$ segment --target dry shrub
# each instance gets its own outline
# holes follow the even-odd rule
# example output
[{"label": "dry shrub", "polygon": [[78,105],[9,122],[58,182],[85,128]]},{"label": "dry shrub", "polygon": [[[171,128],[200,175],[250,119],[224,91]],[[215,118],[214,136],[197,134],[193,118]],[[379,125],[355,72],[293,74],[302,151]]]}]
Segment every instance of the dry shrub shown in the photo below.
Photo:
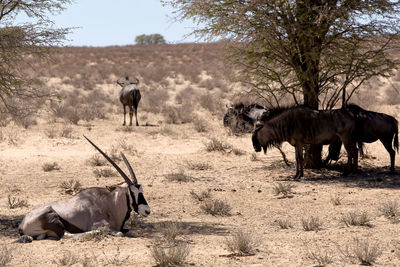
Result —
[{"label": "dry shrub", "polygon": [[129,255],[125,257],[121,257],[120,253],[120,249],[118,245],[117,247],[117,252],[116,250],[115,254],[107,256],[103,250],[103,254],[105,257],[106,265],[110,265],[119,266],[126,265],[128,261],[130,256]]},{"label": "dry shrub", "polygon": [[57,137],[57,133],[56,129],[52,127],[52,128],[45,130],[45,134],[48,138],[53,139]]},{"label": "dry shrub", "polygon": [[133,155],[136,155],[137,154],[137,150],[132,146],[134,145],[129,144],[125,139],[121,139],[118,141],[119,145],[119,146],[123,151]]},{"label": "dry shrub", "polygon": [[203,191],[199,193],[197,193],[192,190],[190,193],[193,198],[198,201],[201,202],[207,199],[211,198],[211,190],[209,189],[204,191]]},{"label": "dry shrub", "polygon": [[80,238],[81,241],[94,241],[98,242],[103,240],[108,237],[111,233],[109,226],[101,226],[103,227],[98,227],[98,228],[89,232],[83,234]]},{"label": "dry shrub", "polygon": [[99,178],[101,177],[105,177],[105,178],[109,177],[113,177],[117,175],[116,174],[112,169],[108,168],[104,168],[100,169],[97,169],[93,170],[94,175]]},{"label": "dry shrub", "polygon": [[257,154],[254,152],[250,154],[250,160],[253,161],[258,161]]},{"label": "dry shrub", "polygon": [[293,228],[293,225],[291,221],[287,219],[278,219],[274,222],[282,229],[286,229]]},{"label": "dry shrub", "polygon": [[306,231],[316,231],[320,230],[322,226],[322,221],[317,217],[311,216],[307,218],[302,218],[301,220],[303,228]]},{"label": "dry shrub", "polygon": [[61,254],[62,256],[53,260],[53,263],[57,265],[58,266],[71,266],[77,263],[78,263],[79,260],[77,256],[75,256],[75,254],[70,251],[65,251]]},{"label": "dry shrub", "polygon": [[400,214],[399,205],[397,201],[389,201],[382,203],[378,208],[379,212],[388,219],[392,221],[393,222],[399,222],[400,218],[399,217]]},{"label": "dry shrub", "polygon": [[231,209],[230,205],[220,200],[209,200],[199,207],[207,214],[209,214],[215,216],[228,216],[232,215],[230,213]]},{"label": "dry shrub", "polygon": [[11,261],[13,259],[12,250],[7,247],[8,246],[4,244],[1,249],[0,252],[0,267],[4,267],[8,265]]},{"label": "dry shrub", "polygon": [[346,225],[347,226],[366,226],[371,227],[371,217],[364,211],[360,213],[361,212],[354,211],[352,211],[347,214],[342,216],[340,221]]},{"label": "dry shrub", "polygon": [[162,223],[156,227],[156,230],[162,235],[163,239],[169,243],[175,243],[176,241],[177,236],[182,235],[186,233],[186,229],[181,225],[183,224],[176,222],[164,222]]},{"label": "dry shrub", "polygon": [[307,250],[306,253],[306,257],[316,263],[315,267],[316,266],[321,267],[326,266],[333,263],[334,261],[334,257],[332,251],[328,249],[323,249],[319,246],[318,245],[312,248],[308,246],[308,244],[304,242]]},{"label": "dry shrub", "polygon": [[57,162],[53,162],[51,163],[44,163],[42,166],[43,171],[48,172],[55,170],[60,170],[60,167]]},{"label": "dry shrub", "polygon": [[335,196],[331,196],[330,200],[333,205],[336,206],[341,205],[342,199],[343,201],[343,197],[342,197],[338,195],[333,195]]},{"label": "dry shrub", "polygon": [[201,95],[198,97],[198,101],[201,107],[202,107],[207,110],[208,110],[213,114],[215,115],[222,111],[221,103],[218,103],[215,96],[211,95],[210,93],[206,93],[206,94]]},{"label": "dry shrub", "polygon": [[[396,105],[400,104],[400,95],[399,91],[395,89],[393,87],[387,90],[386,89],[386,93],[385,102],[390,105]],[[400,76],[399,74],[398,76]]]},{"label": "dry shrub", "polygon": [[169,174],[164,175],[167,180],[175,182],[188,182],[193,180],[193,177],[189,176],[190,175],[185,174],[183,170],[179,170],[181,171],[171,173]]},{"label": "dry shrub", "polygon": [[145,91],[142,95],[143,95],[142,100],[143,104],[141,105],[140,105],[144,111],[152,113],[159,113],[162,111],[162,107],[164,107],[169,98],[168,89],[159,86],[159,87],[150,89]]},{"label": "dry shrub", "polygon": [[176,94],[175,99],[176,103],[178,104],[182,104],[188,101],[192,102],[191,101],[193,100],[195,93],[194,89],[191,87],[189,86],[187,87]]},{"label": "dry shrub", "polygon": [[191,170],[201,171],[202,170],[208,170],[212,169],[212,166],[207,162],[196,162],[186,161],[186,166]]},{"label": "dry shrub", "polygon": [[158,245],[154,245],[151,250],[151,254],[156,264],[156,266],[162,267],[173,266],[181,266],[183,265],[185,260],[189,254],[189,249],[188,245],[184,243],[180,243],[171,247],[166,248]]},{"label": "dry shrub", "polygon": [[82,186],[80,182],[76,180],[72,179],[71,180],[65,181],[62,182],[59,187],[63,190],[63,193],[71,195],[74,195],[78,193],[82,190]]},{"label": "dry shrub", "polygon": [[163,108],[162,112],[165,118],[167,123],[174,124],[178,124],[191,122],[193,119],[193,107],[191,103],[186,102],[180,106],[176,107],[176,106],[167,105]]},{"label": "dry shrub", "polygon": [[241,156],[246,154],[247,153],[243,150],[236,148],[232,148],[231,152],[235,155],[237,156]]},{"label": "dry shrub", "polygon": [[338,248],[341,253],[345,259],[349,259],[350,261],[354,263],[358,261],[361,265],[371,266],[375,263],[378,257],[383,253],[381,248],[382,244],[379,242],[370,242],[369,239],[364,239],[354,238],[352,244],[350,245],[347,244],[343,251],[339,246]]},{"label": "dry shrub", "polygon": [[29,206],[26,200],[25,200],[15,197],[10,196],[12,195],[8,195],[8,202],[7,200],[8,207],[9,209],[13,209],[18,208],[27,207]]},{"label": "dry shrub", "polygon": [[104,158],[104,157],[97,154],[94,155],[87,161],[89,165],[96,167],[97,166],[105,166],[107,162]]},{"label": "dry shrub", "polygon": [[282,194],[282,198],[288,198],[292,197],[293,192],[292,191],[293,186],[289,184],[278,183],[278,184],[273,185],[273,192],[275,195],[279,195]]},{"label": "dry shrub", "polygon": [[259,240],[255,236],[254,232],[250,231],[247,231],[239,230],[230,237],[225,240],[225,243],[229,251],[237,255],[253,255],[255,251],[255,247],[259,244]]},{"label": "dry shrub", "polygon": [[206,151],[209,152],[219,151],[220,152],[226,152],[231,150],[232,148],[233,147],[229,144],[224,142],[223,141],[216,138],[211,138],[210,141],[205,144]]},{"label": "dry shrub", "polygon": [[206,121],[200,118],[197,117],[193,119],[193,124],[196,131],[200,133],[204,133],[208,131],[208,127],[209,127]]},{"label": "dry shrub", "polygon": [[67,139],[72,139],[73,137],[73,128],[69,126],[65,126],[61,129],[60,133],[60,137],[69,138]]}]

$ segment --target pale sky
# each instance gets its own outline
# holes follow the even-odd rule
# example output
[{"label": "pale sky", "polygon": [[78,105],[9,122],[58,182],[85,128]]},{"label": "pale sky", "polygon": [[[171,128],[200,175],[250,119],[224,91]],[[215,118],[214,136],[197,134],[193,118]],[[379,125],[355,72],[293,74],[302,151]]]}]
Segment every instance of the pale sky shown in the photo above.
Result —
[{"label": "pale sky", "polygon": [[[75,2],[65,8],[68,8],[57,16],[52,17],[57,27],[78,27],[67,37],[70,41],[65,42],[65,45],[76,46],[95,46],[128,45],[133,44],[136,36],[142,34],[147,34],[158,33],[164,36],[165,40],[169,43],[194,42],[197,41],[193,35],[185,39],[185,35],[193,31],[195,25],[191,21],[179,22],[174,22],[171,8],[162,6],[160,1],[153,0],[75,0]],[[22,22],[23,18],[19,18],[17,22]]]}]

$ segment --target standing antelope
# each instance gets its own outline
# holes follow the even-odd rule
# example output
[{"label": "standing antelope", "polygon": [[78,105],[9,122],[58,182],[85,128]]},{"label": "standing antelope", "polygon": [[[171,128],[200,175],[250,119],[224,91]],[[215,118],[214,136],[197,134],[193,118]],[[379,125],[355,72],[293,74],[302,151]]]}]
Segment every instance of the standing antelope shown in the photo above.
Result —
[{"label": "standing antelope", "polygon": [[111,231],[126,233],[127,231],[123,229],[124,224],[129,218],[132,210],[143,216],[148,216],[150,213],[150,209],[143,195],[142,187],[138,182],[130,164],[122,152],[121,155],[130,173],[131,179],[124,173],[116,163],[112,160],[99,148],[85,136],[84,136],[116,169],[126,182],[109,190],[109,189],[97,187],[87,188],[71,198],[57,201],[39,206],[27,214],[19,226],[19,234],[22,236],[26,235],[34,239],[40,240],[48,237],[58,239],[62,238],[66,231],[73,234],[87,232],[102,226],[108,225]]},{"label": "standing antelope", "polygon": [[138,105],[141,99],[141,94],[139,89],[138,88],[139,81],[136,77],[135,79],[136,79],[135,83],[130,81],[128,75],[127,77],[126,75],[125,80],[121,81],[122,80],[117,80],[117,84],[121,86],[123,88],[122,89],[119,94],[119,98],[121,103],[122,103],[124,110],[124,119],[123,126],[127,125],[126,124],[126,106],[130,107],[129,108],[130,122],[130,126],[132,126],[132,121],[133,111],[135,112],[136,122],[136,126],[139,126],[137,118],[137,111]]}]

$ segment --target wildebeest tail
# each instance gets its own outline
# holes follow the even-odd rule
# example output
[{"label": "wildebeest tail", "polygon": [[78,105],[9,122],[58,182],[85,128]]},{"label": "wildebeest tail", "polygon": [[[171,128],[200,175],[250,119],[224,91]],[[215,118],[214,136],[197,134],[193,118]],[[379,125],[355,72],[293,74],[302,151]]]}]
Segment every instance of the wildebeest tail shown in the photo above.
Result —
[{"label": "wildebeest tail", "polygon": [[396,129],[393,142],[393,145],[397,152],[399,152],[399,148],[398,133],[398,129],[397,120],[396,122]]}]

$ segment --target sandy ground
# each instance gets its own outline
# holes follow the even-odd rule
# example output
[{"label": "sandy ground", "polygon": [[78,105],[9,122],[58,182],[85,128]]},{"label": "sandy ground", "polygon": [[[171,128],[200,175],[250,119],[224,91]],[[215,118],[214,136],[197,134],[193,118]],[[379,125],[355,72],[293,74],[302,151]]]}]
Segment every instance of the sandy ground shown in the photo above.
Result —
[{"label": "sandy ground", "polygon": [[[192,124],[131,127],[131,132],[121,126],[122,114],[116,114],[105,120],[97,120],[88,125],[83,124],[72,126],[72,138],[57,137],[49,138],[47,133],[52,129],[57,133],[66,126],[62,123],[42,123],[27,130],[10,126],[3,129],[3,140],[0,144],[0,242],[0,257],[6,248],[12,256],[9,266],[63,266],[62,260],[70,255],[78,261],[72,266],[152,266],[156,264],[151,254],[152,246],[166,244],[161,240],[160,226],[165,221],[180,222],[185,231],[177,240],[189,246],[189,254],[185,261],[186,265],[203,266],[315,266],[324,254],[332,258],[331,266],[357,266],[359,261],[344,256],[347,247],[350,255],[357,239],[377,246],[383,252],[376,260],[375,266],[400,266],[400,226],[380,214],[379,207],[389,201],[399,201],[400,175],[388,175],[389,155],[379,141],[366,146],[370,159],[360,160],[360,172],[343,178],[337,168],[325,169],[318,171],[306,170],[304,179],[297,181],[291,180],[295,172],[293,147],[285,143],[283,148],[292,164],[289,168],[282,161],[279,151],[272,149],[265,155],[260,153],[254,158],[250,135],[237,136],[231,135],[223,128],[221,119],[215,117],[209,123],[209,132],[197,133]],[[35,241],[27,244],[17,243],[17,226],[24,215],[36,205],[68,197],[60,187],[61,182],[73,179],[78,181],[85,187],[113,185],[123,181],[119,176],[97,178],[92,171],[96,168],[87,162],[97,152],[82,138],[83,133],[104,150],[110,152],[113,146],[118,151],[128,148],[126,153],[144,190],[145,196],[152,210],[150,217],[140,219],[136,226],[131,228],[135,237],[118,237],[108,236],[99,241],[76,239]],[[231,206],[231,216],[212,216],[202,211],[201,204],[191,196],[191,191],[199,193],[210,189],[212,199],[221,200]],[[251,256],[232,256],[226,245],[226,240],[239,230],[248,231],[256,241]],[[232,153],[206,152],[205,145],[213,137],[222,140],[245,152],[242,156]],[[366,212],[371,220],[369,226],[345,226],[340,219],[351,211]],[[304,231],[301,220],[316,216],[323,223],[319,231]],[[29,207],[9,209],[7,195],[28,201]],[[273,188],[279,184],[294,186],[289,198],[274,194]],[[182,172],[192,177],[192,181],[184,182],[169,181],[165,175]],[[208,164],[209,168],[205,170],[192,170],[187,162]],[[47,172],[42,169],[43,164],[56,162],[61,169]],[[288,229],[281,229],[276,221],[286,219],[293,225]],[[333,205],[331,199],[336,196],[341,200],[341,205]],[[148,114],[148,122],[154,124],[159,123]],[[347,159],[344,151],[340,164]],[[395,165],[400,165],[398,156]]]}]

